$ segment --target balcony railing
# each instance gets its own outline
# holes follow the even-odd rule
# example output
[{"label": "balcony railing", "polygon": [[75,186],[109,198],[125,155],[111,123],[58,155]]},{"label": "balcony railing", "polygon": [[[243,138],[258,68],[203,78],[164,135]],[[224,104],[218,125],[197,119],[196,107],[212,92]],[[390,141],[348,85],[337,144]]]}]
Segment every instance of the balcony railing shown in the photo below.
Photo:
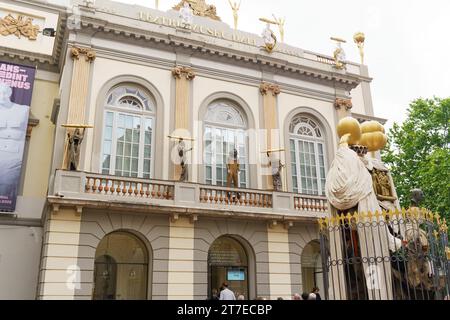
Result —
[{"label": "balcony railing", "polygon": [[121,177],[79,172],[58,170],[55,175],[54,190],[49,196],[50,201],[67,203],[74,202],[82,206],[94,205],[98,207],[104,206],[110,208],[116,205],[122,209],[131,206],[155,207],[173,209],[188,209],[192,211],[208,211],[209,215],[213,211],[226,213],[231,211],[235,213],[280,216],[313,218],[324,217],[328,215],[328,206],[325,198],[289,193],[247,189],[237,189],[191,183],[184,183],[172,181],[154,180]]}]

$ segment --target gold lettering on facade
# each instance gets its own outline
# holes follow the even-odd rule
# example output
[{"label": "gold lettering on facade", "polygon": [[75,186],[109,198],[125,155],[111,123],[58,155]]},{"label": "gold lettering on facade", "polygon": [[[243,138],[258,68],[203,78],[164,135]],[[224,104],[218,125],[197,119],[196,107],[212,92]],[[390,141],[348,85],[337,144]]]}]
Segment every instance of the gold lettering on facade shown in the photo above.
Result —
[{"label": "gold lettering on facade", "polygon": [[26,19],[24,15],[19,15],[16,19],[9,13],[7,16],[0,20],[0,34],[4,36],[13,35],[17,36],[20,39],[22,35],[30,40],[36,40],[40,29],[39,25],[33,25],[33,18],[27,17]]},{"label": "gold lettering on facade", "polygon": [[[247,36],[242,35],[237,32],[229,33],[201,25],[193,24],[190,30],[193,32],[211,36],[226,40],[257,47],[258,43],[257,39]],[[139,18],[140,20],[155,24],[175,27],[177,28],[181,26],[181,21],[177,19],[170,19],[160,16],[153,16],[149,13],[139,12]],[[277,48],[273,51],[279,52],[293,56],[302,57],[300,53],[295,51],[279,48]]]}]

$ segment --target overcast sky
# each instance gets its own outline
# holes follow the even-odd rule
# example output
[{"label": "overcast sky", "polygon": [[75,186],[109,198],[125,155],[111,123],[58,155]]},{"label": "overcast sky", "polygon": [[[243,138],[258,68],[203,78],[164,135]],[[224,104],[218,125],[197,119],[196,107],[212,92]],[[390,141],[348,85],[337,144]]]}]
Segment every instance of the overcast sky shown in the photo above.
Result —
[{"label": "overcast sky", "polygon": [[[285,40],[288,44],[308,50],[329,55],[333,52],[334,45],[329,36],[336,36],[348,40],[344,47],[349,60],[359,62],[359,53],[353,41],[354,32],[361,31],[366,34],[365,62],[369,67],[370,76],[374,79],[371,86],[376,116],[389,119],[388,126],[392,126],[393,121],[400,122],[405,119],[409,102],[419,97],[427,98],[435,96],[442,97],[450,97],[450,0],[444,0],[303,0],[242,0],[240,15],[239,29],[250,32],[260,34],[265,25],[257,19],[264,16],[269,18],[274,14],[278,16],[286,17]],[[218,14],[224,22],[233,25],[233,15],[227,0],[207,0],[206,3],[216,5]],[[125,3],[154,7],[155,0],[119,0]],[[179,0],[160,0],[160,10],[169,10]]]}]

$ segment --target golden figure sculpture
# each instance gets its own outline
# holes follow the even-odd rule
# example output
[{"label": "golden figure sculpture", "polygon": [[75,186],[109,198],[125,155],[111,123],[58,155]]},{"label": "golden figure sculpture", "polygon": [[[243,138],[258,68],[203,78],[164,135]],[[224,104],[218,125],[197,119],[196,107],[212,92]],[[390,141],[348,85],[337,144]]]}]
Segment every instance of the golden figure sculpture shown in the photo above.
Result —
[{"label": "golden figure sculpture", "polygon": [[381,171],[374,168],[371,173],[372,177],[374,190],[376,193],[377,199],[381,201],[394,201],[398,199],[392,195],[392,188],[389,177],[388,178],[387,172]]},{"label": "golden figure sculpture", "polygon": [[232,183],[233,183],[235,188],[239,188],[239,175],[240,167],[238,155],[238,152],[235,148],[234,150],[230,155],[227,162],[227,170],[228,168],[227,175],[227,187],[230,188]]},{"label": "golden figure sculpture", "polygon": [[284,38],[285,32],[284,27],[286,19],[284,18],[277,18],[274,14],[273,16],[278,25],[280,34],[280,38],[281,42],[284,42]]},{"label": "golden figure sculpture", "polygon": [[238,20],[239,16],[238,15],[238,11],[240,10],[241,2],[241,0],[238,5],[237,2],[233,2],[230,0],[228,0],[229,3],[233,12],[234,22],[234,27],[237,31],[238,25]]},{"label": "golden figure sculpture", "polygon": [[172,8],[177,11],[184,7],[184,3],[187,2],[193,10],[193,14],[199,16],[212,18],[210,19],[221,21],[220,17],[218,16],[217,15],[217,11],[215,6],[206,4],[205,0],[182,0],[182,1]]},{"label": "golden figure sculpture", "polygon": [[22,35],[30,40],[36,40],[40,29],[39,25],[33,25],[33,19],[29,17],[25,19],[24,15],[19,15],[15,19],[10,13],[4,18],[0,20],[0,34],[4,36],[13,35],[17,36],[20,39]]},{"label": "golden figure sculpture", "polygon": [[361,32],[359,32],[354,35],[354,41],[357,45],[360,52],[361,62],[361,64],[364,64],[364,50],[365,38],[365,34]]}]

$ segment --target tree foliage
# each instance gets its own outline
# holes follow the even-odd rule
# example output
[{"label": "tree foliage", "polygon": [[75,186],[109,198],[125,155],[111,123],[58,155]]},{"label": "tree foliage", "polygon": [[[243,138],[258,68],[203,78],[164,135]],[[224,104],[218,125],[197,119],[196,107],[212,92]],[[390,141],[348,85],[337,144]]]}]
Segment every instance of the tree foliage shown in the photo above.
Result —
[{"label": "tree foliage", "polygon": [[450,98],[444,99],[435,98],[431,99],[419,99],[412,102],[409,107],[407,120],[401,125],[395,124],[388,134],[389,140],[388,148],[382,153],[383,161],[390,167],[402,207],[410,207],[410,191],[414,188],[421,188],[425,195],[425,200],[422,206],[446,216],[448,222],[450,217],[450,138],[449,134],[450,122]]}]

